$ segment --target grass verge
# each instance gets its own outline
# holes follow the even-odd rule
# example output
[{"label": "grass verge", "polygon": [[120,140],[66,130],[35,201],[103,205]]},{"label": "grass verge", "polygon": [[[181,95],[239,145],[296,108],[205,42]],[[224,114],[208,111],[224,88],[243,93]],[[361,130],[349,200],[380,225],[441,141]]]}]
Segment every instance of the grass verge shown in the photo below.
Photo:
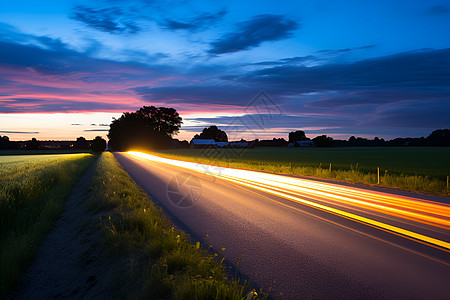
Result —
[{"label": "grass verge", "polygon": [[85,170],[94,160],[94,156],[90,154],[73,154],[71,155],[43,156],[31,156],[27,159],[10,159],[6,157],[0,160],[0,285],[0,299],[4,299],[12,288],[18,283],[21,271],[34,255],[39,245],[49,230],[52,223],[62,211],[63,201],[70,193],[74,185]]},{"label": "grass verge", "polygon": [[[238,149],[234,150],[228,149],[188,149],[160,151],[153,154],[158,156],[220,166],[261,171],[280,174],[308,176],[325,179],[333,179],[353,183],[359,183],[389,187],[418,192],[426,192],[446,196],[450,195],[446,180],[446,178],[450,173],[450,148],[446,147],[398,148],[329,148],[325,149],[317,148],[302,149],[298,148],[276,148]],[[379,185],[377,167],[380,168],[380,180]]]},{"label": "grass verge", "polygon": [[238,279],[228,280],[223,263],[218,261],[217,255],[211,255],[206,251],[202,249],[199,242],[192,244],[183,232],[175,229],[161,211],[136,184],[123,169],[111,153],[105,152],[99,159],[95,176],[92,183],[93,195],[88,202],[88,208],[99,211],[105,209],[100,225],[104,232],[107,243],[119,257],[126,257],[127,263],[127,270],[119,276],[124,289],[120,298],[139,299],[149,298],[200,299],[258,299],[257,293],[250,289],[246,282],[241,283]]}]

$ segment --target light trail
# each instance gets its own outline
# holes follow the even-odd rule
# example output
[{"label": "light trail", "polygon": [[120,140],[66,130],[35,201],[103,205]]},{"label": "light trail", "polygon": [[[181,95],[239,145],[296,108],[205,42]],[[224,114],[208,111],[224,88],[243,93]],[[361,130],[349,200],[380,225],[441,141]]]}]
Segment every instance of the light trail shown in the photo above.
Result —
[{"label": "light trail", "polygon": [[[164,158],[144,153],[131,151],[127,153],[136,157],[181,167],[203,173],[272,194],[312,207],[354,220],[425,243],[440,247],[448,251],[450,250],[450,243],[439,239],[372,219],[342,209],[342,207],[367,210],[371,212],[376,212],[444,229],[450,231],[450,205],[414,198],[366,190],[310,180],[260,172],[222,167]],[[340,206],[341,209],[323,204],[323,202]],[[310,198],[316,199],[317,203]]]}]

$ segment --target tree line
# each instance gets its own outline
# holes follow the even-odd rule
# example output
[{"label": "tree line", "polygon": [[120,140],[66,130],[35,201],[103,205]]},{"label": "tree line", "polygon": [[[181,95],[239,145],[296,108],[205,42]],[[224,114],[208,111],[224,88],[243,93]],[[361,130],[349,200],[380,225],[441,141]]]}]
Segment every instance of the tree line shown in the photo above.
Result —
[{"label": "tree line", "polygon": [[[178,133],[182,123],[182,119],[174,108],[144,106],[135,112],[125,112],[117,119],[113,119],[107,136],[109,140],[108,147],[114,151],[126,151],[132,149],[139,149],[152,150],[170,148],[177,144],[173,138]],[[316,147],[349,147],[382,146],[396,147],[401,146],[450,146],[450,129],[439,129],[434,131],[428,137],[412,138],[396,138],[388,141],[377,137],[370,139],[352,136],[347,140],[336,140],[326,135],[321,135],[311,139],[307,137],[304,131],[300,130],[293,131],[288,134],[288,140],[281,138],[274,138],[270,140],[262,140],[256,139],[249,142],[241,138],[241,142],[248,142],[251,147],[274,147],[297,146],[303,141],[312,141]],[[76,149],[91,149],[98,152],[105,150],[108,143],[98,135],[94,140],[88,141],[81,137],[71,146],[60,142],[60,146],[69,147]],[[225,131],[219,129],[215,124],[203,129],[201,133],[195,135],[193,139],[213,139],[217,142],[228,142],[228,137]],[[11,142],[7,136],[0,136],[0,149],[14,149],[18,142]],[[29,141],[23,142],[26,149],[42,149],[42,143],[33,138]],[[187,141],[177,142],[184,147],[189,146]]]},{"label": "tree line", "polygon": [[105,150],[107,146],[106,140],[99,136],[96,137],[92,140],[87,140],[83,137],[79,137],[74,141],[40,141],[35,138],[27,141],[10,141],[8,136],[0,136],[0,150],[90,150],[94,152],[101,152]]},{"label": "tree line", "polygon": [[352,136],[347,140],[334,140],[330,137],[326,137],[329,139],[326,143],[327,146],[340,147],[405,147],[411,146],[411,147],[434,146],[450,146],[450,129],[436,129],[426,137],[412,138],[396,138],[389,140],[385,140],[382,138],[375,137],[374,139],[370,139],[359,137]]},{"label": "tree line", "polygon": [[[397,138],[390,140],[386,140],[376,137],[373,139],[351,136],[348,140],[336,140],[326,135],[317,136],[311,139],[306,136],[305,132],[301,130],[293,131],[288,134],[288,140],[281,138],[274,138],[270,140],[261,140],[257,139],[248,141],[241,138],[241,142],[247,142],[253,147],[288,147],[291,143],[293,147],[300,145],[296,142],[305,141],[312,141],[316,147],[393,147],[416,146],[450,146],[450,129],[439,129],[434,131],[426,137],[414,138]],[[214,125],[207,128],[203,129],[202,133],[194,135],[194,138],[199,139],[213,139],[217,142],[228,141],[227,134]]]}]

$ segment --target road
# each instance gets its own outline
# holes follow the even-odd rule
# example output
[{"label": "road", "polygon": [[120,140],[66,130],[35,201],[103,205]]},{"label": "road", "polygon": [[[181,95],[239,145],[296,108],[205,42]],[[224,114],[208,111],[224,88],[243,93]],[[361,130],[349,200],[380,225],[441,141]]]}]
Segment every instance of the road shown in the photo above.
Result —
[{"label": "road", "polygon": [[325,299],[395,298],[400,299],[450,299],[450,205],[441,203],[358,188],[280,175],[216,167],[160,158],[138,153],[115,153],[116,157],[124,168],[175,221],[179,226],[220,253],[245,276],[276,299],[297,299],[302,298]]}]

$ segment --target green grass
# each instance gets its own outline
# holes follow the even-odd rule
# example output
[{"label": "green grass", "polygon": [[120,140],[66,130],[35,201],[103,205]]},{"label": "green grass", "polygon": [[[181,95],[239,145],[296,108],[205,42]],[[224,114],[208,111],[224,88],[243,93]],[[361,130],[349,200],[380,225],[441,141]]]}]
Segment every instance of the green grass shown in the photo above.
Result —
[{"label": "green grass", "polygon": [[217,260],[217,255],[209,255],[201,246],[199,242],[193,244],[182,232],[175,229],[161,211],[135,183],[123,169],[111,153],[104,153],[99,160],[92,186],[94,192],[92,198],[88,202],[89,209],[106,212],[101,219],[101,227],[104,231],[107,243],[119,257],[127,257],[127,269],[119,275],[119,280],[123,289],[119,298],[156,299],[162,298],[187,299],[247,299],[247,294],[252,292],[246,283],[241,284],[238,280],[228,281],[223,263]]},{"label": "green grass", "polygon": [[39,245],[49,230],[52,223],[59,215],[63,206],[63,201],[69,194],[76,181],[82,174],[89,164],[93,162],[94,156],[89,154],[73,154],[69,155],[56,155],[15,157],[0,156],[0,295],[0,299],[4,299],[9,291],[17,284],[22,270],[34,255]]},{"label": "green grass", "polygon": [[50,154],[42,155],[34,154],[31,154],[27,155],[15,155],[1,156],[0,154],[0,164],[2,164],[2,166],[6,166],[6,164],[12,163],[27,162],[29,163],[43,161],[41,160],[46,159],[62,158],[61,154]]},{"label": "green grass", "polygon": [[377,184],[377,168],[380,167],[380,185],[414,191],[431,193],[448,196],[446,177],[450,175],[450,147],[405,147],[401,148],[377,147],[350,147],[348,148],[266,148],[244,149],[186,149],[159,151],[156,154],[161,156],[230,167],[264,171],[283,174],[310,176],[318,178],[343,180],[347,182],[368,184],[372,185]]}]

